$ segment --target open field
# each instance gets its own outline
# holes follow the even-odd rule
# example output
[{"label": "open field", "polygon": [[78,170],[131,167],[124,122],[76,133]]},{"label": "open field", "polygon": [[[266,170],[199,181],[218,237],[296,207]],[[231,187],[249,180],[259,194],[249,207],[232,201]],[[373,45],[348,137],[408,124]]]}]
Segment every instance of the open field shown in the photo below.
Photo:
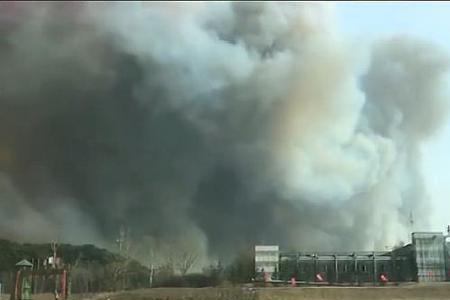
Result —
[{"label": "open field", "polygon": [[417,284],[394,287],[321,287],[293,288],[269,288],[259,291],[258,299],[265,300],[319,300],[331,299],[335,300],[339,299],[370,300],[381,299],[386,300],[409,299],[407,300],[432,299],[450,299],[450,284]]},{"label": "open field", "polygon": [[[294,288],[286,287],[249,289],[247,288],[164,288],[146,289],[116,293],[109,294],[107,293],[92,295],[72,295],[71,299],[76,300],[190,300],[329,300],[338,300],[342,299],[357,300],[398,300],[402,299],[407,300],[450,300],[450,283],[435,283],[433,284],[411,284],[394,287],[300,287]],[[53,300],[52,295],[48,294],[43,294],[39,295],[34,295],[33,300]],[[3,295],[2,300],[10,299]]]}]

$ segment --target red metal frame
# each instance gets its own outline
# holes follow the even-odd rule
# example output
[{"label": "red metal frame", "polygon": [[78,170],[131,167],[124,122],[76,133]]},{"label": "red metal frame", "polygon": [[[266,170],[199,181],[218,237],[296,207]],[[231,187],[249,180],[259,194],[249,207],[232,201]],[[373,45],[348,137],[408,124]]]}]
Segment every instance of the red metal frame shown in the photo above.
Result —
[{"label": "red metal frame", "polygon": [[61,275],[59,285],[61,293],[59,299],[60,300],[67,300],[68,293],[67,288],[67,280],[68,274],[67,270],[63,269],[47,269],[43,270],[39,270],[35,271],[27,270],[18,270],[16,274],[14,289],[11,295],[10,300],[20,300],[21,294],[21,290],[22,280],[23,276],[30,276],[55,275]]}]

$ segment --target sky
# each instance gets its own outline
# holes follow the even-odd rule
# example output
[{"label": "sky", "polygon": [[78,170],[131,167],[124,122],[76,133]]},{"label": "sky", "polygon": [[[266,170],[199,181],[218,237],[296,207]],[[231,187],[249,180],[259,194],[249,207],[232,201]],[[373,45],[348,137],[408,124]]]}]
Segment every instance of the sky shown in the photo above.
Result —
[{"label": "sky", "polygon": [[[442,48],[446,53],[450,53],[450,3],[441,2],[340,2],[335,5],[336,15],[340,32],[350,40],[368,43],[377,39],[399,34],[412,36],[430,41],[438,47]],[[450,117],[446,125],[423,146],[423,170],[433,212],[430,228],[422,230],[445,231],[450,222],[450,172]]]}]

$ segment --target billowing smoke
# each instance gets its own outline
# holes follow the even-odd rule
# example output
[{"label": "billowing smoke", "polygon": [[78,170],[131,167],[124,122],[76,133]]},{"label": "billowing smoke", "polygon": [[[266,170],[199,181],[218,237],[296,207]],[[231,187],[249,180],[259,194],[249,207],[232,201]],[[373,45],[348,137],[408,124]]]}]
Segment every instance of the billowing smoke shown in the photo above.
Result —
[{"label": "billowing smoke", "polygon": [[427,196],[420,170],[420,145],[445,122],[448,107],[447,98],[442,88],[448,67],[448,58],[427,43],[404,37],[397,37],[376,42],[369,50],[367,69],[361,72],[356,50],[349,47],[334,31],[333,8],[322,4],[292,3],[233,3],[1,3],[0,13],[2,33],[0,45],[0,236],[30,241],[55,239],[78,243],[91,242],[111,247],[123,223],[129,228],[136,244],[148,240],[161,246],[192,247],[211,257],[226,257],[253,243],[276,243],[290,248],[333,250],[383,248],[407,237],[411,211],[419,228],[427,223]]}]

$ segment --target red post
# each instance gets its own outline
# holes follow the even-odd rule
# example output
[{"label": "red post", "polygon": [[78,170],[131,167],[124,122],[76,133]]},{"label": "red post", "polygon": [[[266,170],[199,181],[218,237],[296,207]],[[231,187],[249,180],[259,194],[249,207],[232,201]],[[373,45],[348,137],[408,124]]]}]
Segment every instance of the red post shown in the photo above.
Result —
[{"label": "red post", "polygon": [[264,282],[268,283],[269,281],[270,283],[271,278],[270,273],[266,272],[264,274]]},{"label": "red post", "polygon": [[290,280],[292,288],[293,287],[297,286],[296,285],[296,278],[294,277],[293,276]]},{"label": "red post", "polygon": [[14,300],[17,300],[18,298],[19,289],[20,281],[20,275],[21,271],[19,269],[16,274],[15,291],[14,296]]},{"label": "red post", "polygon": [[67,274],[66,270],[63,270],[63,272],[61,280],[61,295],[63,300],[67,299],[66,298],[66,280]]}]

